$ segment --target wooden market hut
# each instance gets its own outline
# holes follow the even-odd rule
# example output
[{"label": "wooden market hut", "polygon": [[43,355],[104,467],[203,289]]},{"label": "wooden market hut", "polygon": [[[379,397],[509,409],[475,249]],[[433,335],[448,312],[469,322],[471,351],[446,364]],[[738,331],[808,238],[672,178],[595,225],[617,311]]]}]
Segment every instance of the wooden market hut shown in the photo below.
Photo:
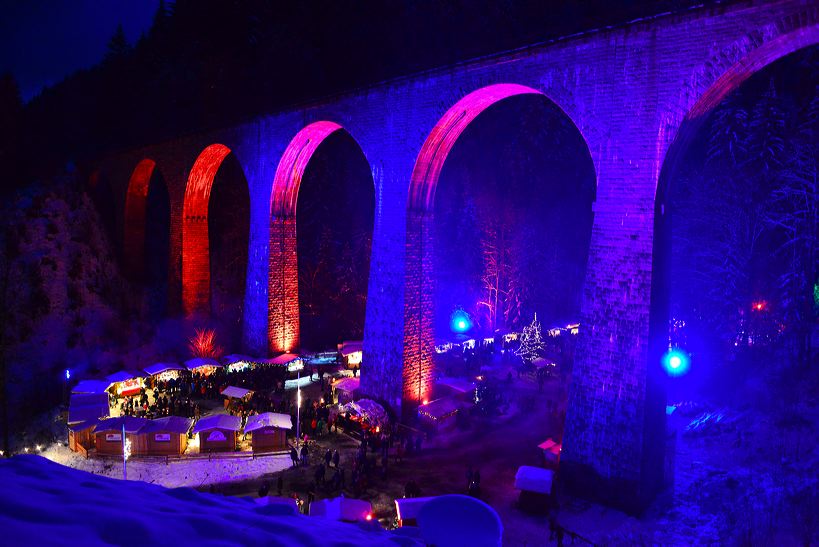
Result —
[{"label": "wooden market hut", "polygon": [[286,449],[287,447],[286,435],[288,430],[292,429],[292,423],[290,415],[278,413],[266,412],[261,414],[249,416],[244,430],[246,434],[251,432],[252,449],[254,453],[263,452],[268,452]]},{"label": "wooden market hut", "polygon": [[143,443],[146,448],[146,455],[158,455],[163,456],[183,454],[187,448],[188,434],[193,424],[193,419],[179,416],[168,416],[149,421],[139,432],[139,436],[143,438]]},{"label": "wooden market hut", "polygon": [[360,388],[360,377],[345,377],[333,382],[332,387],[337,397],[338,404],[346,404],[352,402],[355,398],[356,391]]},{"label": "wooden market hut", "polygon": [[68,436],[69,448],[73,451],[82,453],[87,456],[87,450],[94,448],[94,438],[92,431],[100,419],[109,418],[108,393],[75,393],[70,396],[68,418]]},{"label": "wooden market hut", "polygon": [[81,454],[87,457],[89,449],[94,448],[95,438],[92,431],[98,422],[97,420],[89,420],[68,425],[68,445],[70,450]]},{"label": "wooden market hut", "polygon": [[237,434],[241,429],[241,417],[225,414],[215,414],[203,417],[196,423],[193,429],[193,433],[199,435],[199,442],[200,452],[204,453],[208,452],[235,451],[237,444]]},{"label": "wooden market hut", "polygon": [[357,340],[355,341],[344,341],[338,345],[338,350],[345,368],[350,369],[360,368],[363,357],[363,341]]},{"label": "wooden market hut", "polygon": [[211,374],[216,371],[217,368],[221,368],[222,365],[215,359],[211,358],[196,357],[189,360],[184,363],[186,369],[193,373],[201,374],[206,376]]},{"label": "wooden market hut", "polygon": [[128,416],[105,419],[95,426],[94,431],[96,449],[99,454],[122,455],[122,432],[124,424],[127,441],[131,441],[131,455],[145,454],[147,448],[145,445],[144,438],[139,435],[140,430],[146,425],[148,419]]}]

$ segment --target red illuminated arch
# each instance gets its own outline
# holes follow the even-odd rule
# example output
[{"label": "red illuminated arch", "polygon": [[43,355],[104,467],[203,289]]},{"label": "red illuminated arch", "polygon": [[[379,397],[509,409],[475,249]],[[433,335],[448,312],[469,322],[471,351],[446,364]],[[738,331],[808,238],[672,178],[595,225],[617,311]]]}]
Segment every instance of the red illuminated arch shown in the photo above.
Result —
[{"label": "red illuminated arch", "polygon": [[148,159],[144,159],[137,164],[130,178],[127,191],[125,209],[124,255],[127,272],[137,278],[141,278],[144,273],[145,240],[146,226],[147,201],[150,184],[156,165],[155,161]]},{"label": "red illuminated arch", "polygon": [[296,229],[296,208],[299,189],[308,163],[319,146],[327,137],[344,128],[337,124],[327,121],[318,121],[307,126],[297,133],[286,149],[278,165],[271,192],[270,207],[271,220],[269,254],[268,301],[268,330],[269,350],[274,353],[290,351],[299,346],[299,334],[298,267]]},{"label": "red illuminated arch", "polygon": [[505,83],[492,85],[479,89],[463,97],[442,116],[428,136],[418,156],[412,173],[408,197],[405,284],[402,401],[421,404],[430,397],[432,385],[432,352],[434,341],[432,295],[434,291],[433,262],[433,209],[436,188],[443,165],[456,142],[467,127],[482,113],[493,105],[507,98],[522,95],[535,95],[546,96],[542,92],[523,85]]},{"label": "red illuminated arch", "polygon": [[229,148],[221,144],[213,144],[204,149],[197,159],[189,175],[186,187],[183,209],[182,240],[182,285],[184,311],[189,315],[197,312],[210,313],[210,251],[208,227],[208,211],[211,192],[215,176],[224,160],[231,152]]}]

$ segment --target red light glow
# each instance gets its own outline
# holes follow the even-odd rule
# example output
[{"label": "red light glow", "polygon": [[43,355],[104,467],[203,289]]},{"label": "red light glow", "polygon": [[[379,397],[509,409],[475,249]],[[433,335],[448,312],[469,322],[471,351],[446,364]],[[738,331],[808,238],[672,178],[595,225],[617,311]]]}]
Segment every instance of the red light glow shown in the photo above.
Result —
[{"label": "red light glow", "polygon": [[127,191],[125,207],[124,256],[128,273],[138,278],[143,274],[144,261],[147,202],[149,187],[156,163],[150,159],[144,159],[137,164],[130,178]]}]

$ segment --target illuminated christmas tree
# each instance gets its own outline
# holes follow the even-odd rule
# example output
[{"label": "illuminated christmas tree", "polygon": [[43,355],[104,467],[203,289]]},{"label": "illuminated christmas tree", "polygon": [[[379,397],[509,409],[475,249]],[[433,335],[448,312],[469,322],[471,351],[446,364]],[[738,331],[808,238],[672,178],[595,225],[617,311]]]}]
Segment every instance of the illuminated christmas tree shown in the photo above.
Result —
[{"label": "illuminated christmas tree", "polygon": [[531,324],[524,327],[520,339],[520,346],[515,353],[525,362],[531,362],[539,356],[539,352],[543,349],[544,345],[541,335],[541,327],[535,312],[534,318]]}]

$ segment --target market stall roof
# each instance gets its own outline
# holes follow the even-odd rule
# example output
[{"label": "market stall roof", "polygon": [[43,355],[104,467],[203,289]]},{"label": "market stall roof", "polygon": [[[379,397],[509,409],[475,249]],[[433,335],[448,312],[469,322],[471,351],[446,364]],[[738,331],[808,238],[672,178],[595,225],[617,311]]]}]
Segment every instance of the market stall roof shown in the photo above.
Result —
[{"label": "market stall roof", "polygon": [[144,368],[144,371],[149,375],[156,375],[168,371],[172,370],[185,371],[186,369],[180,365],[176,363],[167,363],[159,362]]},{"label": "market stall roof", "polygon": [[363,341],[343,341],[340,346],[340,352],[342,356],[346,356],[356,352],[363,352]]},{"label": "market stall roof", "polygon": [[84,393],[101,394],[105,393],[108,388],[111,384],[111,382],[107,380],[82,380],[72,389],[72,393]]},{"label": "market stall roof", "polygon": [[441,419],[457,412],[462,406],[458,401],[450,397],[446,397],[430,402],[425,405],[421,405],[418,410],[422,414],[435,419]]},{"label": "market stall roof", "polygon": [[177,416],[168,416],[151,420],[140,430],[140,433],[171,432],[170,433],[186,434],[190,430],[194,419]]},{"label": "market stall roof", "polygon": [[516,474],[514,487],[517,489],[546,494],[551,494],[553,471],[539,467],[525,466],[520,466]]},{"label": "market stall roof", "polygon": [[282,429],[292,429],[292,423],[291,416],[286,414],[267,412],[256,415],[252,415],[248,417],[244,430],[246,433],[249,432],[267,427],[274,427]]},{"label": "market stall roof", "polygon": [[372,425],[382,426],[387,424],[388,420],[386,412],[382,406],[374,401],[369,399],[362,399],[347,404],[340,407],[340,411],[345,412],[353,412]]},{"label": "market stall roof", "polygon": [[309,505],[310,516],[320,516],[334,520],[351,521],[367,521],[368,517],[372,518],[372,506],[370,502],[358,499],[348,498],[343,496],[335,498],[316,500]]},{"label": "market stall roof", "polygon": [[285,365],[291,362],[301,358],[298,354],[286,353],[276,357],[265,360],[266,363],[276,365]]},{"label": "market stall roof", "polygon": [[223,357],[222,359],[225,364],[230,364],[240,362],[245,362],[252,363],[259,362],[262,360],[247,355],[239,354],[230,354]]},{"label": "market stall roof", "polygon": [[129,371],[124,370],[113,373],[105,378],[112,383],[116,383],[125,381],[143,376],[139,372],[135,371]]},{"label": "market stall roof", "polygon": [[350,393],[360,388],[360,377],[346,377],[336,381],[333,385],[333,387],[338,390]]},{"label": "market stall roof", "polygon": [[221,392],[223,396],[231,398],[242,398],[254,391],[234,386],[228,386]]},{"label": "market stall roof", "polygon": [[241,417],[225,414],[214,414],[200,418],[198,422],[194,425],[193,432],[194,434],[213,429],[223,429],[235,431],[239,431],[241,428]]},{"label": "market stall roof", "polygon": [[91,420],[83,421],[75,423],[69,423],[68,427],[71,431],[78,432],[86,430],[94,427],[100,422],[96,419]]},{"label": "market stall roof", "polygon": [[101,418],[108,417],[110,413],[109,408],[108,395],[105,393],[82,393],[71,395],[69,403],[69,413],[68,424],[90,421],[96,422]]},{"label": "market stall roof", "polygon": [[126,433],[138,433],[148,422],[147,418],[142,418],[130,416],[123,416],[106,419],[97,424],[94,430],[94,433],[109,431],[121,431],[124,423]]},{"label": "market stall roof", "polygon": [[222,366],[216,359],[210,358],[197,357],[186,361],[184,363],[187,370],[194,370],[194,369],[206,366],[220,367]]}]

